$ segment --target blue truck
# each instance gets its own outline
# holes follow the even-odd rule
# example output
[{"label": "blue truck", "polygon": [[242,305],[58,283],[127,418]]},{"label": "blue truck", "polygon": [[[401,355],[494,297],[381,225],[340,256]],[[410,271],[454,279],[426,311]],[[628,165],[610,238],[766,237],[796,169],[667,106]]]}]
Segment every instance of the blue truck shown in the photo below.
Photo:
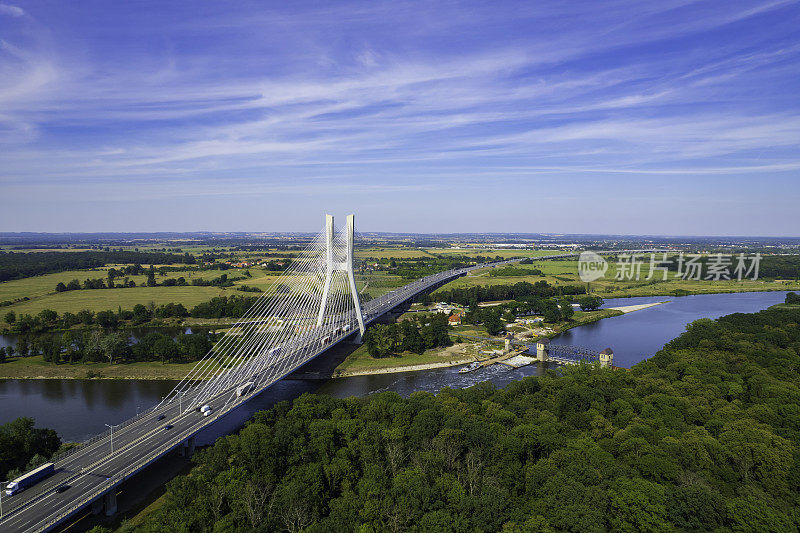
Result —
[{"label": "blue truck", "polygon": [[6,485],[5,489],[6,494],[10,496],[31,486],[54,473],[54,463],[47,463],[11,481]]}]

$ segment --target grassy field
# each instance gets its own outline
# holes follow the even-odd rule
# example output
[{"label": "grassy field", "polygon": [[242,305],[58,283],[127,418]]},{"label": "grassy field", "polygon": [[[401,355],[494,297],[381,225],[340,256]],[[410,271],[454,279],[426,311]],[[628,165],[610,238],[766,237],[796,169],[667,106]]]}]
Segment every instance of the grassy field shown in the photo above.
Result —
[{"label": "grassy field", "polygon": [[[32,298],[56,293],[55,288],[59,282],[67,283],[75,279],[82,283],[85,279],[107,279],[107,271],[114,266],[84,270],[74,270],[31,277],[18,280],[13,280],[0,283],[0,301],[8,301],[25,297]],[[156,281],[161,284],[165,279],[183,277],[190,283],[192,279],[213,279],[226,272],[229,277],[241,276],[244,270],[237,270],[224,271],[214,270],[200,272],[189,270],[181,270],[167,273],[163,276],[157,273]],[[147,275],[134,275],[115,278],[115,283],[120,284],[125,277],[134,282],[139,286],[146,285]],[[257,269],[258,273],[263,270]]]},{"label": "grassy field", "polygon": [[464,248],[428,248],[423,250],[435,255],[461,255],[469,257],[484,256],[494,257],[499,256],[503,258],[522,257],[536,257],[556,254],[560,252],[549,250],[515,249],[503,248],[479,248],[468,247]]},{"label": "grassy field", "polygon": [[250,294],[237,291],[232,288],[225,289],[214,287],[175,286],[177,287],[140,287],[120,289],[104,289],[71,291],[34,298],[28,301],[22,302],[0,309],[4,313],[11,309],[18,314],[26,313],[35,314],[44,309],[50,309],[60,313],[67,311],[74,313],[83,309],[95,311],[112,310],[116,311],[119,307],[130,310],[137,304],[148,305],[151,301],[158,305],[174,302],[183,304],[188,309],[200,303],[205,302],[216,296],[227,296],[233,294],[241,295]]},{"label": "grassy field", "polygon": [[432,255],[423,249],[411,248],[372,247],[370,248],[362,248],[354,250],[354,255],[359,258],[373,258],[378,259],[389,258],[403,259],[423,257],[432,257]]},{"label": "grassy field", "polygon": [[509,258],[514,257],[536,257],[546,255],[552,255],[559,252],[548,250],[514,249],[505,248],[473,247],[455,248],[451,247],[443,248],[407,248],[374,247],[358,249],[354,252],[357,257],[370,257],[378,259],[385,258],[392,258],[403,259],[425,257],[432,257],[442,255],[461,255],[469,257],[484,256]]},{"label": "grassy field", "polygon": [[[670,295],[677,289],[696,294],[766,291],[800,290],[800,281],[784,282],[777,282],[769,280],[745,280],[741,281],[731,280],[692,280],[674,279],[674,273],[669,273],[667,281],[662,281],[660,272],[655,274],[652,280],[647,280],[649,272],[649,264],[642,265],[639,280],[617,280],[615,266],[611,264],[604,278],[590,283],[589,287],[591,292],[606,298]],[[445,285],[442,290],[501,284],[512,284],[523,281],[533,283],[544,280],[553,285],[581,285],[585,283],[579,279],[576,260],[568,261],[543,261],[528,265],[515,265],[516,268],[538,269],[545,273],[544,277],[536,275],[526,276],[489,276],[490,269],[483,269]]]},{"label": "grassy field", "polygon": [[800,305],[780,303],[781,304],[776,304],[770,307],[769,309],[774,309],[795,310],[800,309]]},{"label": "grassy field", "polygon": [[78,279],[82,281],[88,278],[106,278],[108,269],[104,268],[93,270],[76,270],[31,277],[19,280],[8,281],[0,283],[0,301],[9,301],[24,297],[36,297],[55,292],[56,285],[60,282],[67,283],[74,279]]},{"label": "grassy field", "polygon": [[368,354],[366,346],[362,345],[347,357],[334,371],[334,376],[350,373],[357,373],[370,372],[407,366],[438,364],[444,363],[449,364],[459,364],[463,362],[474,360],[477,355],[478,351],[473,343],[460,343],[450,347],[427,350],[422,354],[406,352],[398,356],[374,359]]},{"label": "grassy field", "polygon": [[163,364],[159,362],[139,362],[124,364],[92,363],[80,363],[56,365],[43,361],[41,356],[14,358],[0,365],[0,379],[81,379],[92,378],[115,379],[183,379],[195,363],[177,363]]}]

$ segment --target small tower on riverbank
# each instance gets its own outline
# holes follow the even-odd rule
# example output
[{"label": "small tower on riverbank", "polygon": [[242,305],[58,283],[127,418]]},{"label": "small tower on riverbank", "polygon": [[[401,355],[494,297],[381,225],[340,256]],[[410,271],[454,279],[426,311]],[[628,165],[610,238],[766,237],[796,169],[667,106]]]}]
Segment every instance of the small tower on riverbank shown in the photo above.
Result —
[{"label": "small tower on riverbank", "polygon": [[548,352],[550,340],[546,337],[542,337],[537,340],[536,348],[537,350],[537,360],[541,362],[546,362],[549,360],[549,356]]},{"label": "small tower on riverbank", "polygon": [[609,347],[600,352],[599,356],[599,360],[601,367],[606,368],[611,368],[613,365],[613,360],[614,354],[612,349]]}]

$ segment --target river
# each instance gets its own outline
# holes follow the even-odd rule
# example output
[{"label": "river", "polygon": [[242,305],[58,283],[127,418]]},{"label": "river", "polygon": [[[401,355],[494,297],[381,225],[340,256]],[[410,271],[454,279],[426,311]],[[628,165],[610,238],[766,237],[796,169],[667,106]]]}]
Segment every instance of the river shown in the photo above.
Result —
[{"label": "river", "polygon": [[[0,424],[22,416],[34,417],[38,427],[53,427],[64,440],[79,441],[106,429],[105,424],[115,424],[158,402],[176,383],[168,381],[110,380],[0,380]],[[646,297],[605,300],[604,308],[662,301],[667,303],[572,329],[553,339],[553,343],[583,346],[599,350],[610,346],[614,351],[615,366],[629,367],[654,354],[668,341],[683,332],[687,323],[702,318],[713,318],[736,312],[751,313],[784,301],[786,292],[762,292],[671,297]],[[540,374],[543,370],[538,364],[516,369],[508,369],[501,364],[466,374],[459,374],[456,367],[414,372],[340,378],[324,382],[295,379],[282,380],[250,404],[253,410],[269,408],[276,401],[293,399],[305,392],[318,392],[341,398],[390,390],[406,395],[418,390],[436,392],[444,387],[460,388],[489,380],[499,387],[524,376]]]}]

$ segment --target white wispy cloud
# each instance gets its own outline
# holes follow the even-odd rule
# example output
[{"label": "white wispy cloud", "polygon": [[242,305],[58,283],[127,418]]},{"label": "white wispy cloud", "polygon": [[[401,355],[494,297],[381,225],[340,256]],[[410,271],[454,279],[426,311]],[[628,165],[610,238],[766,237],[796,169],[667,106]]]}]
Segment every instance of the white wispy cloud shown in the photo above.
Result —
[{"label": "white wispy cloud", "polygon": [[0,15],[8,15],[14,17],[21,17],[25,15],[25,11],[21,8],[17,6],[8,4],[0,3]]},{"label": "white wispy cloud", "polygon": [[724,37],[711,44],[698,36],[792,7],[792,2],[736,2],[730,3],[674,1],[646,5],[619,0],[607,4],[549,2],[533,7],[521,3],[515,15],[486,8],[453,11],[425,4],[325,6],[292,16],[277,8],[246,15],[232,11],[213,16],[187,15],[153,29],[159,35],[170,35],[163,45],[147,48],[147,39],[114,41],[114,27],[83,37],[97,28],[71,28],[36,12],[24,13],[37,24],[16,26],[0,42],[0,186],[19,191],[38,185],[52,192],[60,182],[67,190],[80,184],[123,183],[132,190],[154,178],[162,185],[146,193],[146,198],[305,191],[331,192],[318,182],[324,175],[374,193],[419,190],[472,178],[477,182],[558,174],[617,174],[714,176],[795,172],[800,164],[800,107],[795,98],[800,45],[767,33],[747,39]]}]

